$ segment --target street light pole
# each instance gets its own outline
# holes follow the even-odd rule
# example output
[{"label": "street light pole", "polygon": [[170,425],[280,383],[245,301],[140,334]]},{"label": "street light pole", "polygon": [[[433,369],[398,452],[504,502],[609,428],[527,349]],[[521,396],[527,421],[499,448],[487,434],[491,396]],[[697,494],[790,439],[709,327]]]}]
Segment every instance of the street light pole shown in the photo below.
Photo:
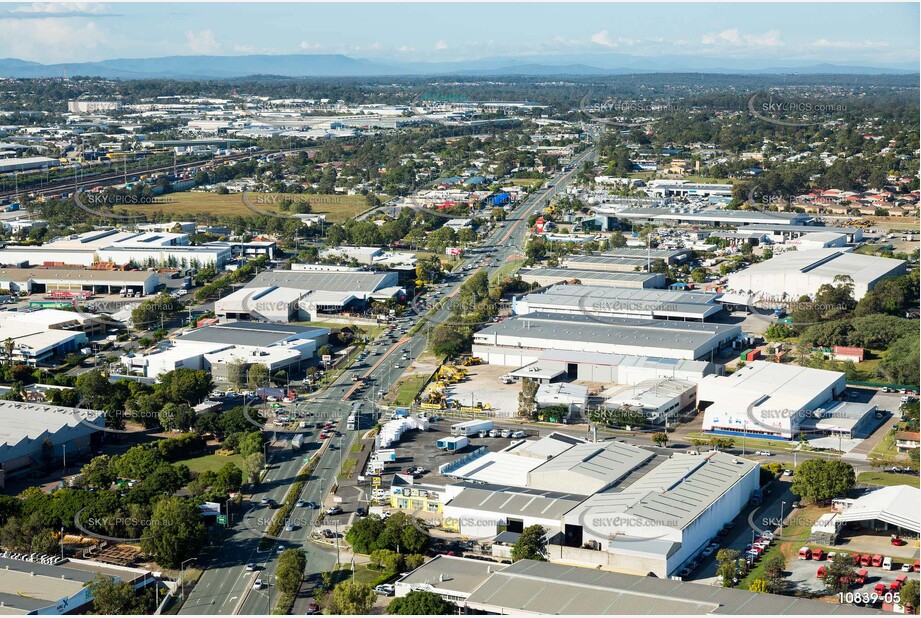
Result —
[{"label": "street light pole", "polygon": [[780,520],[780,534],[781,540],[783,535],[784,515],[784,511],[785,501],[781,501]]},{"label": "street light pole", "polygon": [[181,599],[185,601],[184,589],[185,577],[184,579],[185,565],[190,562],[195,560],[193,558],[189,558],[181,563],[181,573],[180,577],[181,587]]}]

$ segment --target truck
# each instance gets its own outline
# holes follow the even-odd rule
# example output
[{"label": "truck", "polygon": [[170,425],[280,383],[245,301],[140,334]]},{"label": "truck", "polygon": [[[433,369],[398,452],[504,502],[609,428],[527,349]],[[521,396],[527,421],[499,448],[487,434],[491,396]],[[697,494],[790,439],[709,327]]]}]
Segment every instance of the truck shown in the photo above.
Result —
[{"label": "truck", "polygon": [[755,489],[752,494],[750,501],[750,505],[756,506],[761,505],[763,501],[763,490],[759,489]]},{"label": "truck", "polygon": [[297,434],[290,442],[292,449],[298,450],[302,448],[304,443],[304,434]]},{"label": "truck", "polygon": [[396,451],[393,449],[379,449],[372,454],[371,459],[381,462],[396,462]]},{"label": "truck", "polygon": [[493,420],[470,420],[464,422],[458,423],[451,426],[451,435],[456,436],[463,436],[468,437],[477,434],[482,431],[489,431],[493,429]]},{"label": "truck", "polygon": [[435,442],[438,449],[450,452],[454,452],[464,449],[469,443],[469,439],[465,436],[452,436],[439,439]]}]

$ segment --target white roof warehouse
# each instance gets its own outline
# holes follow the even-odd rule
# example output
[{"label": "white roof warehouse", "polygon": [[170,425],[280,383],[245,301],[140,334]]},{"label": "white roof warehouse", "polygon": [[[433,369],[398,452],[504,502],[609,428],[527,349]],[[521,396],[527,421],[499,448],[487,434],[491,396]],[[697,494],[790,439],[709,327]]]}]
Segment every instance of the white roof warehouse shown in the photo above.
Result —
[{"label": "white roof warehouse", "polygon": [[759,298],[784,299],[794,300],[804,295],[813,297],[822,284],[834,284],[835,276],[849,276],[854,283],[854,298],[859,300],[875,287],[876,283],[883,278],[905,274],[905,261],[858,254],[838,248],[786,252],[728,276],[728,287],[730,291],[746,293]]},{"label": "white roof warehouse", "polygon": [[517,367],[538,360],[544,350],[563,350],[590,353],[594,352],[690,360],[707,359],[713,354],[730,345],[741,333],[740,326],[704,323],[676,322],[661,320],[610,318],[599,319],[595,316],[535,313],[493,324],[474,334],[473,353],[486,359],[488,363]]}]

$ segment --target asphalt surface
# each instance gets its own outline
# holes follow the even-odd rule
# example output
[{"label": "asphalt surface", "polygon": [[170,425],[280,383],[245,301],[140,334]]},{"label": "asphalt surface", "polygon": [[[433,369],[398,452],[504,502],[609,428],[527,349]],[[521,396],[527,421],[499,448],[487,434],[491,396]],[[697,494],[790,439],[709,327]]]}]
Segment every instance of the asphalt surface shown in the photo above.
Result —
[{"label": "asphalt surface", "polygon": [[[299,523],[291,532],[282,531],[267,551],[259,551],[260,539],[274,511],[260,504],[263,497],[282,503],[306,456],[319,454],[320,459],[301,497],[322,506],[337,476],[341,459],[359,434],[373,424],[377,411],[376,401],[395,384],[411,362],[424,351],[431,328],[450,319],[450,305],[425,316],[411,316],[404,324],[407,329],[422,321],[422,326],[411,336],[404,334],[395,342],[383,336],[368,348],[379,348],[384,343],[387,350],[378,356],[369,356],[366,362],[373,365],[346,369],[330,387],[299,404],[297,408],[312,412],[312,418],[338,418],[343,437],[335,440],[336,449],[322,448],[313,433],[304,450],[296,452],[289,445],[285,434],[278,434],[271,447],[270,469],[263,482],[256,487],[251,499],[235,511],[226,538],[202,566],[206,569],[180,610],[179,614],[269,614],[278,596],[274,583],[279,545],[303,549],[307,557],[306,579],[315,580],[317,574],[334,566],[336,554],[309,541],[313,527],[306,522],[320,512],[296,507],[291,517]],[[438,299],[453,295],[463,282],[483,268],[492,276],[511,256],[522,252],[527,228],[527,218],[553,195],[562,190],[588,158],[596,156],[597,151],[592,147],[572,160],[573,169],[552,179],[552,189],[535,193],[521,203],[481,244],[480,254],[485,250],[494,251],[492,259],[474,255],[461,263],[458,270],[446,278],[449,288],[439,290]],[[345,430],[345,422],[355,401],[360,402],[363,416],[362,430]],[[257,576],[267,585],[260,590],[252,589]],[[307,609],[296,606],[307,602],[299,597],[293,613],[302,613]],[[244,569],[247,563],[255,563],[258,569],[253,572]],[[332,520],[327,519],[323,527],[330,527]],[[402,359],[405,351],[411,360]],[[352,381],[355,374],[361,381]]]}]

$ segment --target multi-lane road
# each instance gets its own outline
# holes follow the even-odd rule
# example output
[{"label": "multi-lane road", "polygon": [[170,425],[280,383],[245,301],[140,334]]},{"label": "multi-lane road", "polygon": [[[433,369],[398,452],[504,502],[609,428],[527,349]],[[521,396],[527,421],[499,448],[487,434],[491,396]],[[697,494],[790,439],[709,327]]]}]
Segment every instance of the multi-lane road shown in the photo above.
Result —
[{"label": "multi-lane road", "polygon": [[[337,477],[343,453],[347,453],[359,432],[366,429],[375,410],[378,393],[388,391],[397,381],[410,363],[402,357],[416,358],[426,349],[429,327],[450,319],[451,307],[447,304],[424,316],[410,315],[406,327],[422,323],[412,334],[398,334],[399,340],[383,344],[387,348],[379,355],[369,357],[372,367],[349,367],[331,385],[300,406],[311,413],[307,420],[322,418],[337,419],[343,437],[330,440],[335,448],[317,443],[315,433],[302,451],[293,450],[285,437],[291,434],[277,434],[270,448],[270,468],[264,480],[256,486],[250,500],[236,510],[225,538],[201,567],[206,569],[181,608],[180,614],[270,614],[277,595],[274,578],[280,546],[301,548],[307,556],[307,575],[331,569],[336,560],[335,553],[309,541],[314,528],[310,523],[321,511],[296,506],[290,517],[296,525],[293,530],[280,533],[260,550],[260,541],[274,512],[270,507],[261,505],[263,497],[282,502],[308,456],[319,457],[318,462],[301,496],[306,501],[322,505]],[[482,249],[493,252],[492,258],[470,257],[459,266],[468,270],[458,270],[447,278],[448,287],[440,290],[434,300],[452,296],[467,277],[484,268],[491,276],[512,256],[522,252],[527,229],[526,220],[554,194],[565,188],[585,160],[596,157],[597,151],[591,148],[573,159],[571,170],[551,179],[552,188],[532,194],[492,231],[482,244]],[[361,430],[348,431],[344,424],[355,401],[361,401],[365,425]],[[252,586],[257,577],[267,585],[258,591]],[[357,391],[353,375],[366,385]],[[248,563],[257,564],[256,572],[245,570]]]}]

